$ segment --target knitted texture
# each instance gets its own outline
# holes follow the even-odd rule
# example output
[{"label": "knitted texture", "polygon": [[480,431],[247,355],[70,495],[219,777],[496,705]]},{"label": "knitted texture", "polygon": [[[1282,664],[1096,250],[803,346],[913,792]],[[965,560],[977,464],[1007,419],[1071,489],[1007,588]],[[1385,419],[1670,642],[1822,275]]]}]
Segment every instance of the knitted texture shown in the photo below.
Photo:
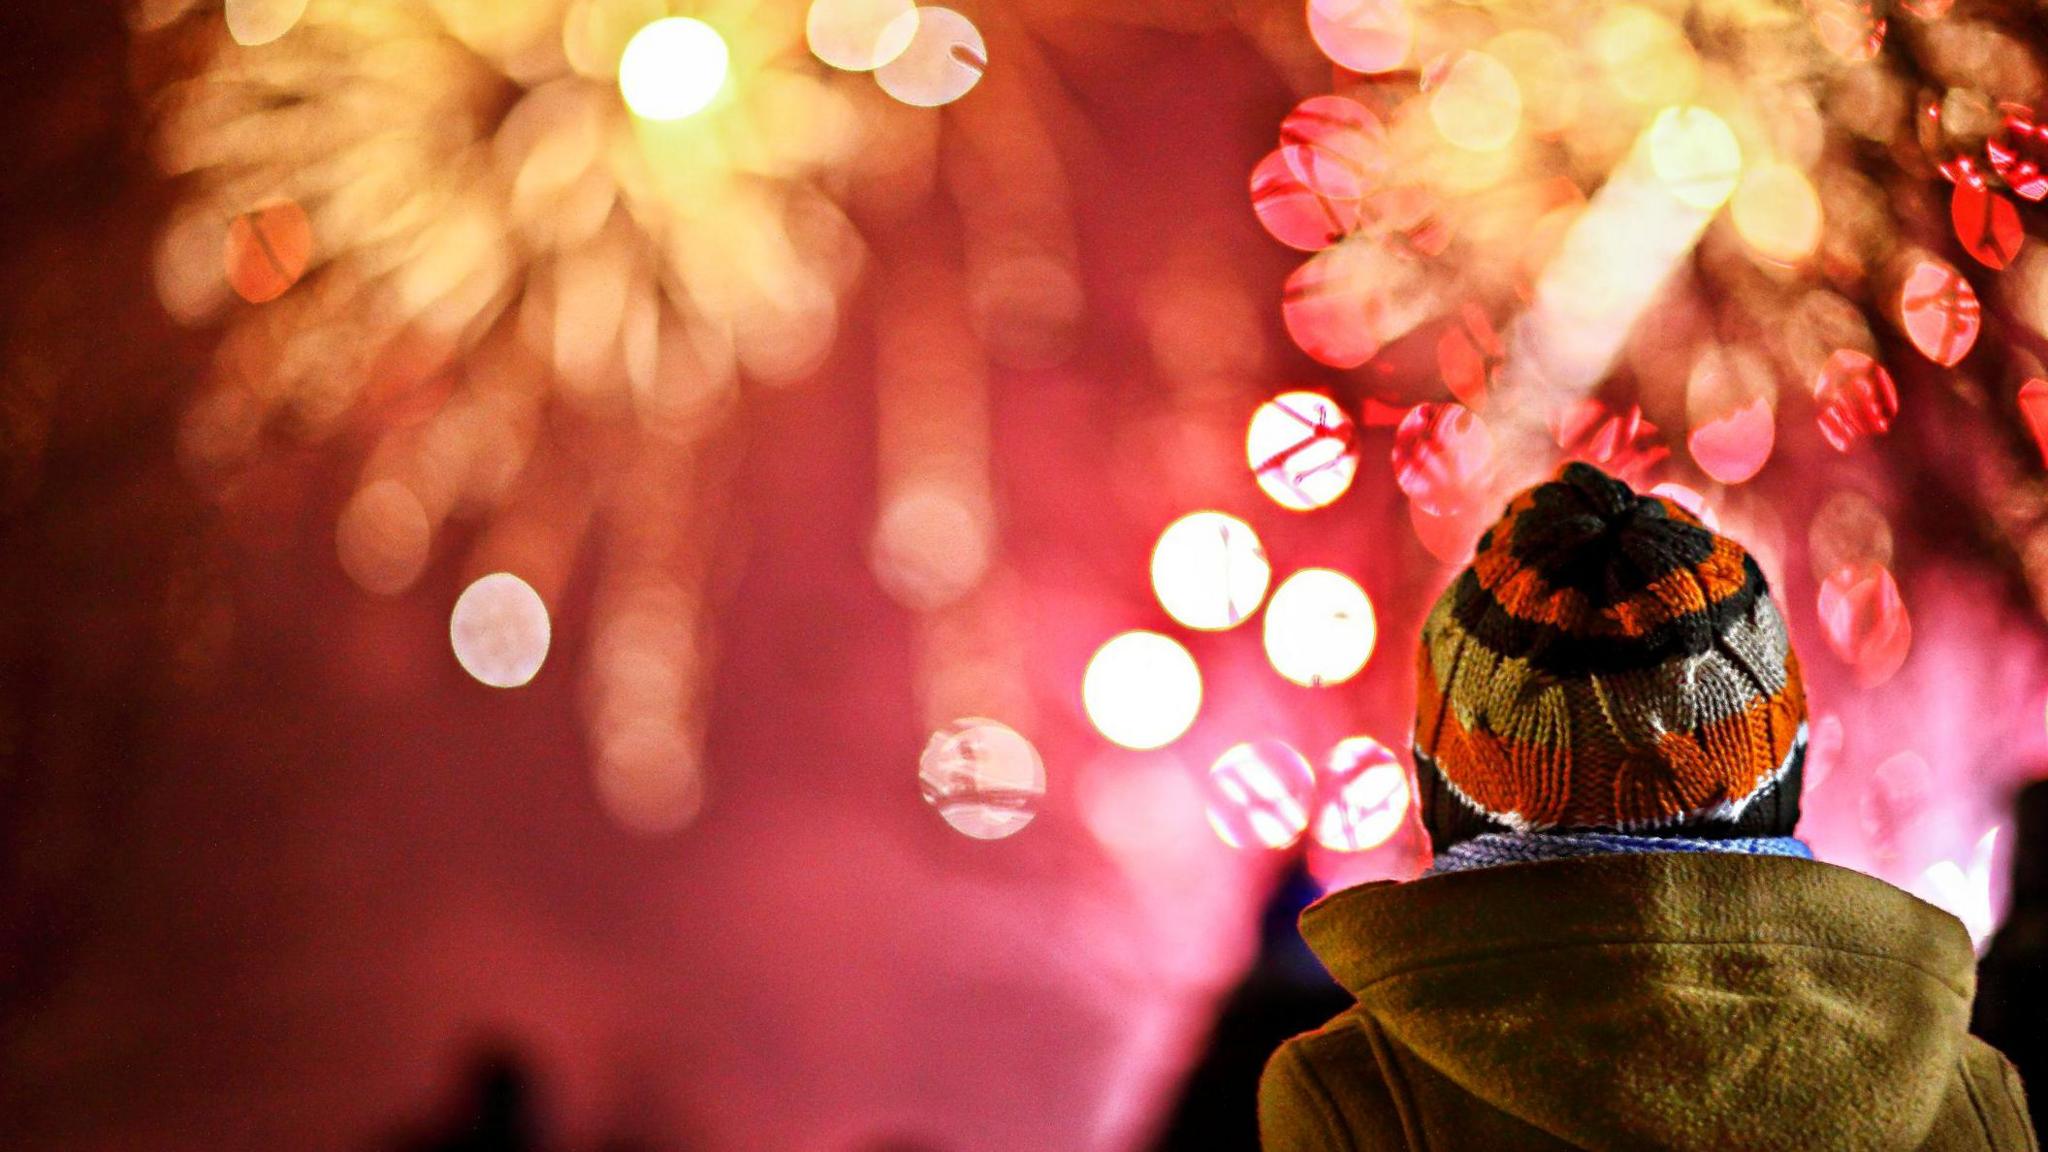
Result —
[{"label": "knitted texture", "polygon": [[1435,859],[1425,874],[1431,875],[1508,864],[1600,855],[1657,852],[1720,852],[1812,859],[1812,851],[1802,840],[1789,836],[1712,839],[1637,836],[1625,834],[1592,832],[1561,834],[1485,834],[1453,845]]},{"label": "knitted texture", "polygon": [[1443,595],[1425,620],[1419,657],[1416,753],[1419,806],[1436,848],[1495,831],[1608,830],[1648,835],[1723,838],[1788,835],[1796,823],[1805,741],[1805,705],[1797,660],[1760,568],[1742,548],[1669,500],[1640,494],[1585,463],[1572,463],[1553,480],[1519,494],[1479,541],[1474,560]]}]

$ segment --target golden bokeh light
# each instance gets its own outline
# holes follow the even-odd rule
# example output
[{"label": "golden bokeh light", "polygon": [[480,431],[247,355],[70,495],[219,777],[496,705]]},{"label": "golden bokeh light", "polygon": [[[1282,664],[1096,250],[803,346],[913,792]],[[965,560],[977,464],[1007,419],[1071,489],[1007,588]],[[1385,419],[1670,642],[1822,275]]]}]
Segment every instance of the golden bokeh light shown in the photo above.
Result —
[{"label": "golden bokeh light", "polygon": [[636,115],[652,121],[669,121],[691,116],[707,107],[727,82],[730,54],[724,38],[708,24],[690,17],[668,17],[646,25],[628,41],[618,63],[618,82],[624,100]]},{"label": "golden bokeh light", "polygon": [[1657,115],[1648,131],[1649,157],[1660,183],[1672,196],[1689,207],[1710,212],[1719,208],[1732,194],[1742,174],[1741,146],[1726,121],[1709,109],[1700,106],[1668,107]]},{"label": "golden bokeh light", "polygon": [[1121,634],[1102,645],[1089,661],[1082,682],[1082,699],[1089,719],[1104,737],[1123,747],[1139,750],[1158,749],[1180,738],[1194,722],[1202,701],[1202,678],[1192,656],[1178,642],[1156,632],[1134,631]]},{"label": "golden bokeh light", "polygon": [[1604,12],[1589,34],[1590,50],[1607,84],[1624,99],[1636,105],[1651,107],[1680,103],[1690,98],[1699,84],[1700,63],[1684,30],[1664,15],[1649,8],[1635,5],[1618,5]]},{"label": "golden bokeh light", "polygon": [[1471,151],[1490,152],[1504,148],[1520,128],[1523,98],[1514,75],[1501,61],[1482,51],[1461,52],[1449,63],[1430,96],[1429,115],[1442,137],[1456,147]]},{"label": "golden bokeh light", "polygon": [[1822,233],[1822,208],[1818,195],[1804,173],[1790,164],[1768,161],[1744,172],[1731,201],[1730,216],[1739,235],[1756,253],[1769,260],[1789,264],[1804,260],[1816,250]]},{"label": "golden bokeh light", "polygon": [[237,44],[248,47],[267,44],[285,35],[299,20],[306,10],[309,0],[225,0],[224,10],[225,22],[230,34]]}]

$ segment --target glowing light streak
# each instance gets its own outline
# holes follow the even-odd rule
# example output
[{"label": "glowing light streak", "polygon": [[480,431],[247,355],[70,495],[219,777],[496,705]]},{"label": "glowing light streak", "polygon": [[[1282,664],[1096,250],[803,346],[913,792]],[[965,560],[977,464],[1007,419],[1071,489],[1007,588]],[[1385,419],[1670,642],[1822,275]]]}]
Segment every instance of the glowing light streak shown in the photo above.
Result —
[{"label": "glowing light streak", "polygon": [[1517,483],[1540,471],[1544,453],[1533,442],[1542,431],[1541,416],[1587,394],[1607,373],[1631,331],[1672,271],[1687,258],[1740,175],[1740,152],[1724,122],[1707,110],[1670,108],[1660,113],[1569,228],[1536,281],[1533,306],[1516,320],[1502,383],[1512,395],[1507,428],[1497,423],[1494,432],[1503,439],[1501,458],[1521,462],[1519,474],[1502,476],[1504,483]]}]

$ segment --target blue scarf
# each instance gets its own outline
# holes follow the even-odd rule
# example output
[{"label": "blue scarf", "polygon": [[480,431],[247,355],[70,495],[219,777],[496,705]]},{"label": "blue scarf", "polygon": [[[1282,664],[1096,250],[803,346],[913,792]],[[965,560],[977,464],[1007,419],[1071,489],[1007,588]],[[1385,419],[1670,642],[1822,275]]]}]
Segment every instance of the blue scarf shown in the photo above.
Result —
[{"label": "blue scarf", "polygon": [[1464,871],[1506,864],[1610,854],[1634,854],[1664,852],[1714,852],[1791,857],[1812,859],[1811,848],[1794,836],[1726,839],[1698,839],[1679,837],[1652,837],[1603,832],[1527,834],[1488,833],[1454,844],[1438,856],[1423,875]]}]

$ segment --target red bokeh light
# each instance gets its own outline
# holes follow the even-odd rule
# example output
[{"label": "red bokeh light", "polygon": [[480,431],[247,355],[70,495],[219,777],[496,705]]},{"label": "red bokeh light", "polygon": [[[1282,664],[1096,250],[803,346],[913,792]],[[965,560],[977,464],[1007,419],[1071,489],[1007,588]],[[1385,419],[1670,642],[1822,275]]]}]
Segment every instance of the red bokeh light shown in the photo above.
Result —
[{"label": "red bokeh light", "polygon": [[1555,440],[1568,459],[1588,462],[1638,487],[1647,473],[1669,456],[1669,449],[1662,443],[1656,426],[1644,417],[1639,406],[1632,405],[1617,413],[1595,398],[1582,399],[1565,409],[1552,424]]},{"label": "red bokeh light", "polygon": [[2029,432],[2043,459],[2044,466],[2048,466],[2048,381],[2040,378],[2031,378],[2024,383],[2018,391],[2017,402]]},{"label": "red bokeh light", "polygon": [[2024,235],[2017,209],[2008,199],[1986,187],[1981,178],[1973,174],[1956,182],[1951,203],[1951,220],[1957,238],[1974,259],[1993,269],[2004,269],[2018,254]]},{"label": "red bokeh light", "polygon": [[1846,452],[1861,438],[1887,433],[1899,410],[1898,396],[1890,374],[1869,355],[1852,349],[1841,349],[1832,354],[1824,365],[1815,383],[1816,418],[1822,435],[1837,451]]},{"label": "red bokeh light", "polygon": [[1818,595],[1817,610],[1829,649],[1854,669],[1858,682],[1867,688],[1890,678],[1902,664],[1911,646],[1910,617],[1891,572],[1884,565],[1868,561],[1841,566],[1823,581]]},{"label": "red bokeh light", "polygon": [[1294,177],[1329,196],[1358,201],[1382,182],[1389,160],[1385,127],[1373,113],[1353,99],[1325,94],[1304,100],[1281,122],[1280,151]]},{"label": "red bokeh light", "polygon": [[1981,325],[1981,307],[1973,288],[1963,276],[1947,263],[1929,258],[1914,265],[1901,286],[1898,301],[1901,325],[1912,343],[1928,359],[1945,367],[1958,363],[1973,347]]},{"label": "red bokeh light", "polygon": [[1400,67],[1407,59],[1415,38],[1414,24],[1403,0],[1309,0],[1307,11],[1308,28],[1315,43],[1333,62],[1358,73],[1379,73]]},{"label": "red bokeh light", "polygon": [[1759,397],[1720,416],[1702,423],[1691,430],[1687,443],[1693,459],[1708,476],[1721,483],[1736,484],[1752,478],[1768,460],[1775,443],[1775,413],[1768,399]]},{"label": "red bokeh light", "polygon": [[1327,178],[1338,173],[1331,164],[1312,169],[1309,177],[1303,177],[1282,148],[1266,155],[1251,173],[1250,188],[1252,203],[1257,219],[1274,238],[1287,245],[1305,251],[1319,251],[1343,239],[1358,227],[1361,217],[1356,190],[1347,195],[1333,189]]},{"label": "red bokeh light", "polygon": [[1447,516],[1475,501],[1492,469],[1494,444],[1485,423],[1464,406],[1452,403],[1424,403],[1413,407],[1397,428],[1391,456],[1397,484],[1419,508],[1433,516]]}]

